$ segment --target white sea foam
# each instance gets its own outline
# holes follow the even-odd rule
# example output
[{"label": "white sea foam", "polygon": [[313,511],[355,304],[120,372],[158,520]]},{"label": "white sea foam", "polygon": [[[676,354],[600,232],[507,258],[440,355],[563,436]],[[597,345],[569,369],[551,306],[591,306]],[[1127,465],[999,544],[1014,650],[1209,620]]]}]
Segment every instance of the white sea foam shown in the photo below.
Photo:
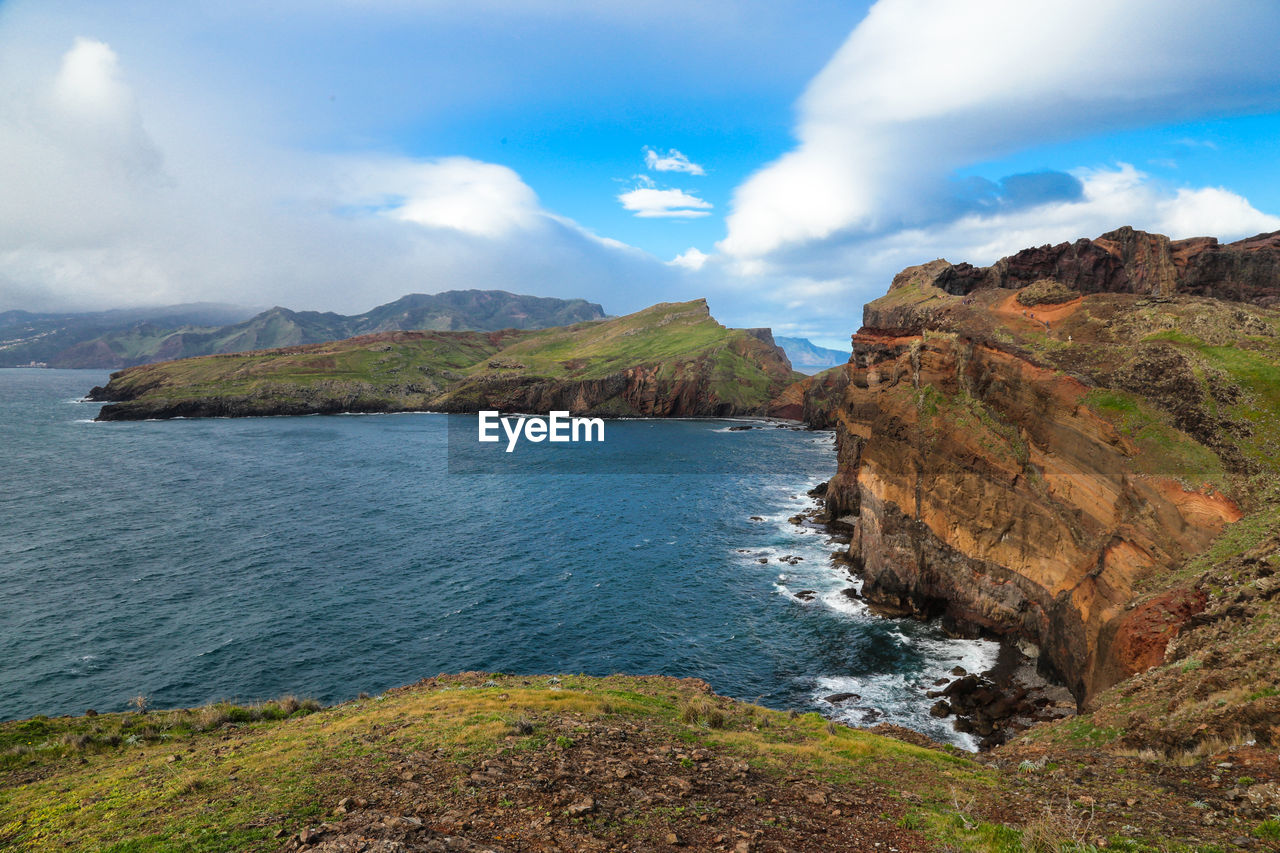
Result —
[{"label": "white sea foam", "polygon": [[[884,673],[859,676],[833,674],[813,679],[810,691],[812,707],[829,717],[854,726],[869,726],[884,722],[906,727],[973,752],[977,750],[977,740],[968,734],[955,731],[952,720],[933,718],[925,691],[959,665],[969,672],[983,672],[993,667],[1000,646],[996,642],[925,635],[914,627],[900,622],[889,624],[888,641],[917,651],[928,661],[921,670],[908,674]],[[879,620],[863,601],[843,593],[851,587],[860,592],[862,584],[829,560],[835,546],[826,539],[823,528],[792,524],[788,519],[819,502],[804,495],[822,480],[813,477],[802,485],[780,486],[773,501],[756,514],[764,521],[755,523],[773,528],[768,542],[735,554],[742,564],[765,570],[776,594],[805,609],[818,607],[851,620]],[[859,698],[836,703],[825,702],[825,697],[840,693],[858,694]],[[801,557],[801,561],[780,572],[777,563],[785,556]],[[821,435],[811,440],[820,444],[833,444],[833,436]],[[814,596],[797,597],[796,592],[812,589]],[[761,557],[769,559],[767,564],[758,564]]]},{"label": "white sea foam", "polygon": [[[853,726],[865,727],[886,723],[903,726],[969,751],[977,751],[977,740],[968,734],[956,731],[950,719],[936,719],[929,714],[930,700],[902,674],[886,673],[863,677],[849,676],[825,676],[815,679],[811,695],[814,704],[825,716]],[[858,698],[829,703],[825,697],[843,693],[855,694]]]}]

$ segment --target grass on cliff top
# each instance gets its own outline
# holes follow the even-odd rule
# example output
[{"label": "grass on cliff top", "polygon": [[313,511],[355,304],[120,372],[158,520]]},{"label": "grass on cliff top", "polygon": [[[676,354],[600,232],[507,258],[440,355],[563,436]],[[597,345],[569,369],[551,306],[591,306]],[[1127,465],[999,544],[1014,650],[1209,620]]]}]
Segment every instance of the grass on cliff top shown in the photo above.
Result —
[{"label": "grass on cliff top", "polygon": [[[661,362],[678,364],[681,358],[692,359],[703,355],[709,350],[726,345],[745,332],[727,329],[712,318],[704,301],[699,300],[683,303],[663,303],[626,316],[600,322],[539,331],[503,349],[496,359],[524,365],[523,374],[551,377],[571,376],[576,379],[591,379],[604,377],[631,366]],[[487,371],[487,364],[478,364],[470,371],[474,373]]]},{"label": "grass on cliff top", "polygon": [[181,360],[135,368],[112,380],[117,389],[145,389],[145,398],[178,400],[222,396],[289,394],[293,388],[348,386],[369,389],[421,386],[428,397],[442,392],[448,384],[464,377],[510,376],[588,380],[602,378],[634,366],[654,365],[659,379],[675,379],[705,360],[712,360],[711,387],[730,403],[766,400],[772,383],[801,375],[771,377],[743,353],[763,346],[741,330],[726,329],[712,318],[703,300],[684,303],[661,304],[624,317],[545,330],[510,332],[497,341],[485,332],[434,332],[416,340],[348,340],[284,351],[261,351]]},{"label": "grass on cliff top", "polygon": [[329,382],[366,383],[376,385],[411,383],[464,370],[496,353],[500,349],[484,333],[432,333],[423,339],[370,344],[342,341],[287,351],[260,351],[186,359],[129,369],[112,381],[118,388],[147,388],[147,395],[186,400],[204,396],[245,394],[266,383],[308,385]]},{"label": "grass on cliff top", "polygon": [[1169,415],[1146,402],[1136,394],[1114,389],[1092,389],[1085,395],[1084,403],[1112,423],[1125,436],[1133,441],[1139,451],[1134,460],[1135,467],[1142,473],[1177,479],[1194,490],[1209,486],[1225,492],[1229,487],[1229,477],[1218,454],[1171,426]]},{"label": "grass on cliff top", "polygon": [[931,809],[944,809],[954,790],[990,788],[995,775],[958,756],[826,723],[816,714],[793,716],[739,703],[713,709],[697,685],[663,678],[536,678],[459,676],[317,711],[278,702],[268,713],[226,705],[200,709],[30,720],[0,724],[0,848],[25,850],[190,851],[268,850],[279,847],[278,832],[290,834],[324,819],[351,789],[351,780],[388,767],[404,752],[442,750],[450,760],[463,763],[538,745],[512,735],[514,718],[577,713],[588,719],[636,717],[666,728],[673,743],[696,743],[737,754],[764,772],[844,782],[855,787],[871,779],[887,780]]}]

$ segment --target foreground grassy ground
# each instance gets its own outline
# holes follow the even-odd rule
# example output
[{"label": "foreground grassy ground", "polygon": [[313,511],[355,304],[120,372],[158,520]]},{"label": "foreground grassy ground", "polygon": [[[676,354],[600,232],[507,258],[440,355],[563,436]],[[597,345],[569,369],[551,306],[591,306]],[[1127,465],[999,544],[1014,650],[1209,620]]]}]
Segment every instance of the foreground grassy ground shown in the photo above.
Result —
[{"label": "foreground grassy ground", "polygon": [[985,766],[961,754],[832,724],[815,715],[788,715],[715,696],[699,681],[660,678],[519,677],[463,673],[325,709],[288,699],[252,708],[230,706],[22,721],[0,725],[0,847],[17,850],[192,851],[271,850],[814,850],[1093,850],[1103,845],[1124,850],[1230,849],[1232,832],[1267,842],[1268,826],[1216,828],[1174,820],[1186,802],[1153,785],[1121,831],[1095,813],[1117,782],[1114,778],[1053,779],[1055,768],[1035,773]]}]

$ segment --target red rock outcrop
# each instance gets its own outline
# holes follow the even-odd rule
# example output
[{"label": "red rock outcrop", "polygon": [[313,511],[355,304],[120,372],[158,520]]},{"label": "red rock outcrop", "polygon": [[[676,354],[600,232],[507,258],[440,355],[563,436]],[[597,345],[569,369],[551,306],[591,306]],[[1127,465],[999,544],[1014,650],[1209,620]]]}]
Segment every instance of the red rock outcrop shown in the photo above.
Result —
[{"label": "red rock outcrop", "polygon": [[941,276],[936,286],[954,295],[963,295],[982,288],[1019,288],[1049,277],[1084,293],[1130,293],[1166,297],[1180,293],[1228,299],[1268,307],[1280,304],[1280,232],[1264,234],[1223,245],[1216,238],[1204,237],[1173,241],[1163,235],[1142,232],[1126,226],[1091,240],[1029,248],[995,262],[991,267],[977,268],[965,263],[952,266]]},{"label": "red rock outcrop", "polygon": [[[1275,335],[1272,314],[1264,309],[1226,306],[1204,294],[1267,305],[1280,295],[1278,234],[1220,247],[1214,240],[1172,242],[1125,227],[1095,240],[1027,250],[983,269],[937,261],[899,273],[887,296],[866,306],[850,364],[776,402],[774,412],[801,413],[815,426],[835,425],[839,468],[827,491],[828,510],[852,529],[850,556],[864,578],[863,596],[886,612],[942,620],[951,631],[1016,636],[1038,645],[1042,663],[1063,679],[1082,705],[1110,685],[1161,660],[1170,637],[1203,603],[1192,594],[1130,608],[1143,582],[1201,550],[1241,513],[1213,443],[1231,424],[1205,415],[1216,386],[1230,383],[1175,347],[1152,333],[1206,322],[1203,317],[1241,311]],[[1157,423],[1165,446],[1100,410],[1091,394],[1113,387],[1123,388],[1121,402]],[[1014,301],[1018,289],[1050,277],[1079,294],[1060,303],[1028,309]],[[1187,387],[1161,388],[1174,373],[1159,370],[1147,400],[1140,367],[1168,363],[1163,357],[1186,359]]]}]

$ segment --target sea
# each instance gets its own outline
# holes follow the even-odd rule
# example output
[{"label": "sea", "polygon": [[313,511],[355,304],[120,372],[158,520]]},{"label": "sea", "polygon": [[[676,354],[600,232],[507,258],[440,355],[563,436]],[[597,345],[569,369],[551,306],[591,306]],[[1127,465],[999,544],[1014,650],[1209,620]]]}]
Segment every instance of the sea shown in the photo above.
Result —
[{"label": "sea", "polygon": [[713,420],[610,420],[587,465],[556,466],[550,445],[517,447],[496,470],[461,464],[466,448],[448,439],[474,428],[475,416],[420,413],[99,423],[85,392],[108,379],[105,371],[0,368],[0,719],[122,710],[140,694],[154,707],[187,707],[219,700],[258,701],[290,694],[333,703],[450,672],[657,674],[705,679],[718,693],[776,708],[815,711],[852,725],[898,724],[972,750],[973,740],[930,714],[924,691],[958,665],[973,673],[995,665],[997,643],[949,638],[931,624],[877,617],[847,591],[859,585],[830,555],[842,546],[823,529],[788,521],[815,504],[806,492],[835,472],[833,435],[761,422]]}]

